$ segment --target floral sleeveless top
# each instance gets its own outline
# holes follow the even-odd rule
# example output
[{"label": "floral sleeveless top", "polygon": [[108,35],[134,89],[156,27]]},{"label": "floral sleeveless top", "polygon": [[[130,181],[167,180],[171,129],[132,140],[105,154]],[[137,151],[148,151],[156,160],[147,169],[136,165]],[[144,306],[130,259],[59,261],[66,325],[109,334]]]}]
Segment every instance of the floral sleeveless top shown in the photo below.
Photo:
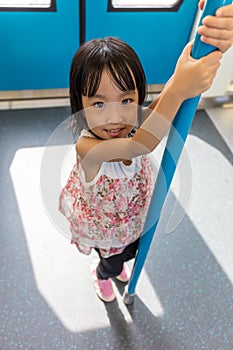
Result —
[{"label": "floral sleeveless top", "polygon": [[[147,156],[140,156],[132,159],[131,165],[127,166],[122,162],[106,162],[102,164],[97,175],[91,182],[86,182],[84,173],[79,162],[75,163],[67,182],[60,195],[59,202],[59,209],[66,217],[70,223],[70,228],[72,235],[72,241],[77,247],[81,253],[89,255],[94,247],[98,248],[102,257],[108,257],[112,255],[121,253],[125,247],[139,238],[142,233],[153,190],[155,183],[155,178],[150,160]],[[82,132],[81,136],[93,137],[93,135],[86,130]]]}]

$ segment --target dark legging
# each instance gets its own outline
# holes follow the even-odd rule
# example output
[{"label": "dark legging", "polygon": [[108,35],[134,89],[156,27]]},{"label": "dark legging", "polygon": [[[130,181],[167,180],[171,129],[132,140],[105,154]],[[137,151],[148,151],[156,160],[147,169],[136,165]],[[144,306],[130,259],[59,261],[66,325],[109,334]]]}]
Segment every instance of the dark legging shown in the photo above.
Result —
[{"label": "dark legging", "polygon": [[124,262],[125,262],[135,257],[138,247],[139,239],[136,240],[136,241],[130,244],[126,247],[122,253],[111,256],[107,258],[105,258],[101,257],[99,249],[95,248],[96,252],[97,251],[100,258],[100,261],[98,265],[96,270],[97,276],[100,279],[106,279],[118,276],[121,272],[122,271]]}]

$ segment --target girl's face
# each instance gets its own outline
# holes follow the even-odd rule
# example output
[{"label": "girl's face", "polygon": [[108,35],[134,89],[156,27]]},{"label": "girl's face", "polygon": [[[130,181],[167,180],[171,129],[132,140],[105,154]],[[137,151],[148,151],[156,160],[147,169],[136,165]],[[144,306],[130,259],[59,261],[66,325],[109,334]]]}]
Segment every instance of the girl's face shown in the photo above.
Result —
[{"label": "girl's face", "polygon": [[102,77],[97,91],[94,96],[82,96],[82,101],[88,126],[93,133],[102,139],[123,138],[127,137],[127,136],[137,123],[138,101],[138,90],[122,91],[115,85],[107,71],[103,71]]}]

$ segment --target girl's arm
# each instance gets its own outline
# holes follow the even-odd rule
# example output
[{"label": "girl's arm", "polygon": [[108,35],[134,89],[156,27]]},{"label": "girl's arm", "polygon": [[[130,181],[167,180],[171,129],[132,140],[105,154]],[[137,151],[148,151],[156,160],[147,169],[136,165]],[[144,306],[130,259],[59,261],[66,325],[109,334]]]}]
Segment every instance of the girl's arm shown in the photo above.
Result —
[{"label": "girl's arm", "polygon": [[[223,53],[227,51],[233,44],[233,4],[223,6],[217,10],[215,16],[207,16],[203,19],[202,26],[198,27],[198,32],[201,36],[201,40],[205,43],[214,46],[218,49]],[[148,110],[153,110],[159,100],[160,96],[159,94],[152,102],[149,106],[147,111],[146,108],[143,117],[145,120],[148,114]],[[205,2],[205,0],[200,0],[199,5],[200,10],[203,10]]]},{"label": "girl's arm", "polygon": [[116,160],[121,161],[129,160],[137,156],[149,153],[154,150],[166,133],[182,102],[187,99],[199,95],[210,87],[220,64],[219,62],[222,55],[218,50],[198,60],[193,59],[190,55],[192,43],[188,43],[184,49],[177,63],[173,77],[166,85],[154,109],[132,138],[122,138],[107,140],[100,140],[92,138],[82,137],[77,141],[76,147],[77,153],[80,159],[88,181],[94,177],[98,171],[100,166],[103,162]]}]

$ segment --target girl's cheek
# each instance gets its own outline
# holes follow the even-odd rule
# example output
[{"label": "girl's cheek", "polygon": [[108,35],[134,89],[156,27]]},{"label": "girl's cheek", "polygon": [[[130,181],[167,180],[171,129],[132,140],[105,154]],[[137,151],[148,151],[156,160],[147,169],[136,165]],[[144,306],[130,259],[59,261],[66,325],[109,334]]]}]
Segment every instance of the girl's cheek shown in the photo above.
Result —
[{"label": "girl's cheek", "polygon": [[137,124],[138,114],[138,106],[135,104],[130,104],[132,105],[127,106],[124,111],[125,120],[128,124],[132,125],[136,125]]},{"label": "girl's cheek", "polygon": [[106,118],[105,114],[102,110],[101,112],[95,107],[90,107],[85,110],[85,112],[86,120],[89,127],[91,129],[104,125],[106,122],[105,123]]}]

